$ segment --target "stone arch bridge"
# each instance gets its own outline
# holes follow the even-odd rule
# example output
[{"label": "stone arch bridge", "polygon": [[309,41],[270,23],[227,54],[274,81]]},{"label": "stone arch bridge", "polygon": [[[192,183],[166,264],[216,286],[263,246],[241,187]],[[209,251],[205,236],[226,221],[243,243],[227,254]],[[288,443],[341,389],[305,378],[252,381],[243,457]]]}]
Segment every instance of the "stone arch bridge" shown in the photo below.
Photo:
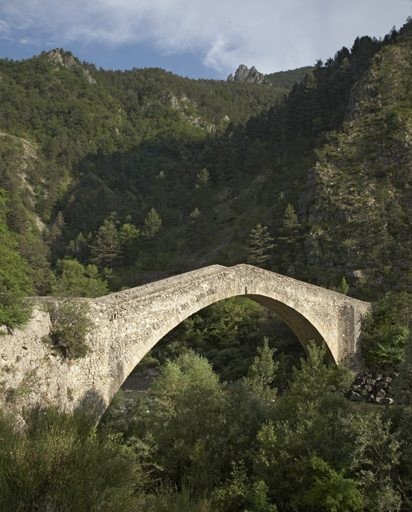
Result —
[{"label": "stone arch bridge", "polygon": [[136,365],[153,346],[167,333],[190,315],[215,302],[234,296],[244,296],[267,307],[283,319],[296,335],[305,349],[310,340],[326,341],[329,360],[356,370],[360,362],[360,335],[362,319],[372,305],[328,290],[252,266],[242,264],[233,267],[211,266],[131,289],[94,299],[86,299],[90,306],[90,315],[96,326],[87,339],[92,351],[86,358],[67,362],[52,353],[41,340],[50,330],[50,316],[38,307],[30,323],[21,330],[17,330],[11,335],[0,337],[0,383],[3,379],[3,397],[8,386],[16,387],[25,381],[32,382],[31,398],[62,406],[70,410],[81,402],[97,404],[99,416],[102,414],[121,385]]}]

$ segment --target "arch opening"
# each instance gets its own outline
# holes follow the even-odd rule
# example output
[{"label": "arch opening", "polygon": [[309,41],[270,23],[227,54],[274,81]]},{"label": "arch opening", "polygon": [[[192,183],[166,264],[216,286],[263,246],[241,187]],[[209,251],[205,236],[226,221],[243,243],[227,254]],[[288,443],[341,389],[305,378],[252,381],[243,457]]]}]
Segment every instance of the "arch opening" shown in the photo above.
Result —
[{"label": "arch opening", "polygon": [[[155,367],[167,359],[172,359],[188,348],[193,348],[197,354],[205,356],[223,381],[234,381],[246,375],[248,368],[257,354],[257,347],[262,346],[264,337],[269,337],[271,347],[277,350],[276,358],[280,359],[281,365],[275,383],[279,389],[284,389],[288,380],[292,375],[292,367],[298,365],[301,357],[307,354],[306,347],[310,340],[322,341],[320,334],[304,317],[285,305],[267,297],[251,295],[235,295],[226,299],[219,300],[197,311],[183,320],[155,343],[146,355],[125,380],[120,388],[128,392],[131,398],[140,396],[149,388],[143,375],[146,371],[149,379],[154,373]],[[328,350],[328,361],[335,361]]]}]

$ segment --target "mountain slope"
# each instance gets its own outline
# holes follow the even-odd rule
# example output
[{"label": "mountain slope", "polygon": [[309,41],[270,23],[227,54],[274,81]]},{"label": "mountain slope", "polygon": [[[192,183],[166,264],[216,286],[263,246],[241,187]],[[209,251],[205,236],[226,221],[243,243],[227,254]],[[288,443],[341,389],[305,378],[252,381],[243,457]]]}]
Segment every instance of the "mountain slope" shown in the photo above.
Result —
[{"label": "mountain slope", "polygon": [[412,43],[409,38],[400,38],[397,44],[385,47],[372,59],[371,66],[353,90],[344,125],[340,132],[330,133],[328,142],[318,153],[318,160],[308,186],[315,192],[306,201],[311,226],[305,246],[308,261],[316,267],[351,276],[363,291],[390,291],[405,279],[411,265],[412,233],[411,227],[412,201],[411,101],[412,65],[410,58]]},{"label": "mountain slope", "polygon": [[[11,158],[0,174],[0,187],[14,193],[29,218],[41,217],[48,227],[43,243],[33,227],[17,222],[12,227],[23,239],[34,235],[47,249],[53,267],[58,259],[75,257],[85,264],[98,262],[98,245],[104,226],[111,226],[119,244],[111,261],[112,289],[136,285],[144,281],[213,263],[235,264],[246,260],[249,234],[259,223],[268,226],[276,247],[271,251],[267,267],[301,279],[336,287],[344,276],[351,280],[351,293],[373,295],[374,290],[364,290],[353,273],[379,260],[376,273],[387,272],[387,287],[393,286],[392,251],[405,253],[410,234],[407,227],[409,197],[405,187],[407,176],[397,171],[392,178],[387,172],[395,162],[403,142],[402,135],[409,111],[407,61],[409,44],[407,24],[402,33],[391,32],[382,42],[368,37],[357,38],[351,49],[343,48],[324,64],[320,63],[285,95],[285,89],[251,83],[232,83],[184,79],[159,69],[108,72],[80,62],[69,53],[59,49],[24,62],[0,61],[0,130],[28,140],[38,150],[26,173],[32,196],[30,201],[18,182],[14,189],[8,176],[16,175]],[[399,53],[396,88],[390,87],[391,62]],[[369,178],[375,160],[384,164],[381,177]],[[383,191],[393,199],[375,200],[376,190]],[[147,225],[156,215],[160,220],[156,232]],[[369,164],[363,146],[375,147]],[[386,107],[397,128],[388,128]],[[364,90],[384,99],[370,102]],[[348,200],[343,194],[349,184],[353,189]],[[401,159],[400,169],[405,167],[409,149]],[[374,255],[368,253],[380,243],[383,248]],[[337,186],[327,182],[333,173]],[[129,240],[125,232],[140,234]],[[372,230],[368,228],[371,215],[375,224]],[[368,189],[368,197],[356,199]],[[394,138],[385,142],[386,131]],[[297,210],[299,217],[295,223],[293,209]]]}]

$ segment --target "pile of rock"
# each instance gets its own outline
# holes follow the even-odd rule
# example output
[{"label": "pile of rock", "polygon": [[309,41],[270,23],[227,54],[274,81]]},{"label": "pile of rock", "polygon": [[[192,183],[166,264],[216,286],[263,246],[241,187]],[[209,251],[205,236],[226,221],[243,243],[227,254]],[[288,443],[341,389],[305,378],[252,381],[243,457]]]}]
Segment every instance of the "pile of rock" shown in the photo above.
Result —
[{"label": "pile of rock", "polygon": [[365,401],[375,403],[381,405],[390,405],[394,403],[394,398],[392,385],[394,380],[398,377],[398,374],[390,370],[383,370],[377,367],[372,367],[364,371],[357,376],[353,384],[349,393],[350,400],[355,401]]}]

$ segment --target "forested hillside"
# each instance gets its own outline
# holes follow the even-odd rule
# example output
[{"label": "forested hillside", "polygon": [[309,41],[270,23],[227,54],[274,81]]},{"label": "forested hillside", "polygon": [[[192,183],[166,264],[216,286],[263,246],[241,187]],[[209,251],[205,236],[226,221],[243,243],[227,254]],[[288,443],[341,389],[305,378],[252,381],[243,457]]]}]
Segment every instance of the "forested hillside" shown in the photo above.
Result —
[{"label": "forested hillside", "polygon": [[[106,217],[111,216],[110,224],[116,232],[121,229],[132,231],[119,239],[112,255],[103,259],[102,269],[106,266],[116,269],[138,266],[132,277],[133,283],[138,284],[142,270],[162,267],[168,253],[178,254],[181,244],[186,248],[201,244],[193,233],[191,213],[201,204],[208,207],[213,194],[211,178],[206,179],[204,193],[196,189],[197,176],[202,169],[198,158],[212,140],[221,137],[227,126],[246,122],[248,118],[280,100],[286,90],[264,86],[257,88],[251,84],[188,80],[157,69],[110,72],[95,69],[93,65],[81,64],[69,53],[56,50],[26,61],[16,62],[5,60],[0,62],[0,91],[1,163],[0,186],[9,193],[8,226],[18,235],[21,249],[27,259],[43,254],[49,263],[44,264],[44,275],[50,262],[53,267],[59,258],[73,256],[83,263],[102,256],[90,250]],[[145,219],[151,211],[161,219],[162,228],[155,240],[149,241],[155,233],[144,228]],[[53,285],[49,274],[49,283],[34,283],[37,293],[48,293]],[[42,222],[47,225],[42,244],[36,226],[43,226]],[[159,260],[153,265],[153,253],[156,249]],[[116,286],[123,284],[121,276]]]},{"label": "forested hillside", "polygon": [[[48,294],[75,286],[67,280],[68,269],[84,280],[84,288],[76,288],[79,295],[89,295],[108,287],[112,291],[214,263],[229,265],[247,261],[293,277],[340,290],[349,284],[349,294],[374,301],[391,291],[394,301],[410,303],[408,286],[410,259],[409,135],[410,23],[399,32],[393,31],[381,41],[366,36],[357,38],[351,49],[343,48],[325,63],[320,62],[289,91],[272,85],[181,78],[158,68],[109,72],[78,60],[69,53],[59,49],[21,62],[0,60],[0,187],[3,191],[2,216],[21,256],[27,261],[34,294]],[[268,237],[263,256],[253,255],[253,239]],[[96,279],[104,288],[94,287]]]}]

